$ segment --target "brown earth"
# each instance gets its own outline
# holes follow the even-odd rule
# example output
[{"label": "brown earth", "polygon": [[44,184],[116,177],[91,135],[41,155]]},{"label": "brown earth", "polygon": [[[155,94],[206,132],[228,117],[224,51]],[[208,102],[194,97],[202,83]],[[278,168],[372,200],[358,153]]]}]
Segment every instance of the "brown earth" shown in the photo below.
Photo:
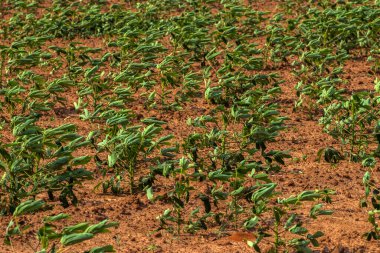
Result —
[{"label": "brown earth", "polygon": [[[359,200],[364,194],[362,178],[365,171],[360,164],[343,161],[336,166],[316,161],[318,150],[323,147],[337,145],[336,141],[322,131],[322,127],[318,123],[318,115],[312,117],[302,110],[294,111],[293,108],[296,97],[294,88],[296,81],[289,66],[276,70],[285,82],[281,84],[283,94],[278,102],[283,115],[289,117],[287,123],[288,129],[282,133],[273,147],[283,150],[289,150],[293,158],[288,160],[280,173],[272,175],[272,179],[277,183],[284,196],[289,196],[308,189],[319,189],[328,188],[336,190],[336,195],[332,197],[332,204],[326,205],[328,209],[334,210],[334,214],[314,220],[309,219],[305,220],[306,227],[313,231],[322,230],[325,235],[320,242],[319,252],[380,252],[379,242],[374,241],[368,242],[361,236],[372,228],[367,220],[367,210],[359,207]],[[78,189],[79,205],[63,209],[58,202],[53,204],[52,210],[26,216],[26,222],[38,226],[43,216],[64,212],[72,215],[66,225],[86,221],[93,223],[106,219],[120,222],[120,226],[107,234],[98,235],[95,240],[86,241],[78,248],[71,248],[64,252],[75,252],[96,245],[113,244],[117,252],[241,252],[253,252],[244,241],[254,239],[251,233],[230,230],[220,233],[216,228],[193,235],[184,235],[177,237],[163,231],[157,232],[153,231],[158,227],[157,216],[171,205],[162,202],[150,203],[143,192],[132,196],[127,194],[119,196],[103,194],[93,188],[99,181],[95,179],[84,184]],[[199,98],[185,104],[182,111],[170,112],[159,114],[155,111],[148,111],[136,100],[130,107],[135,111],[140,111],[143,117],[153,116],[169,122],[163,134],[172,133],[179,139],[192,131],[186,124],[186,118],[199,116],[209,110],[209,105]],[[351,91],[366,89],[372,89],[374,77],[368,74],[370,66],[365,59],[349,60],[345,68],[349,82],[345,88]],[[74,123],[78,128],[79,133],[85,135],[96,127],[80,120],[77,113],[71,108],[60,108],[44,116],[44,126],[57,126],[64,123]],[[33,252],[34,244],[27,246],[28,242],[15,240],[12,247],[0,245],[0,252]],[[256,5],[261,10],[272,10],[275,6],[274,1],[262,2]],[[77,98],[77,94],[67,92],[68,104],[72,104]],[[0,223],[4,231],[11,217],[0,217]],[[380,170],[377,166],[373,171],[373,178],[379,178]],[[97,44],[92,39],[91,47],[103,47],[101,40]],[[80,150],[84,154],[90,154],[90,150]],[[307,213],[308,208],[304,207],[301,212]],[[4,233],[0,235],[1,241]]]}]

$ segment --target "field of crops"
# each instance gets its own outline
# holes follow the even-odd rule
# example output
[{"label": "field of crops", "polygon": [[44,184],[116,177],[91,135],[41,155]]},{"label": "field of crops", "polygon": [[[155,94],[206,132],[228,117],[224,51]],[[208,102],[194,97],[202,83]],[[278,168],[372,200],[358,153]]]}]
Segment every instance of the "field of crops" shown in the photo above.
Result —
[{"label": "field of crops", "polygon": [[0,252],[39,252],[52,253],[75,252],[277,252],[323,253],[380,252],[380,169],[377,163],[380,157],[380,1],[374,0],[134,0],[0,0],[0,226]]}]

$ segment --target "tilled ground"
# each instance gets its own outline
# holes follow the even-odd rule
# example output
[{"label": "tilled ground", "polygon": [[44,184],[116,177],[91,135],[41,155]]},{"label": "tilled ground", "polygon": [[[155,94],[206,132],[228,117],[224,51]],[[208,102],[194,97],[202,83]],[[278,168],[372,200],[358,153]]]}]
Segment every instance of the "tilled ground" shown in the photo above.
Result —
[{"label": "tilled ground", "polygon": [[[325,206],[335,212],[331,215],[318,218],[318,220],[306,219],[304,224],[312,231],[322,230],[325,235],[320,242],[319,252],[380,252],[379,243],[375,241],[368,242],[361,236],[371,228],[367,220],[367,210],[359,207],[359,200],[364,194],[362,178],[365,171],[359,164],[343,161],[334,166],[316,160],[319,148],[337,145],[336,141],[322,131],[322,127],[318,124],[319,112],[309,112],[301,109],[297,111],[294,110],[296,78],[291,74],[291,67],[284,67],[275,70],[284,81],[281,85],[283,93],[278,101],[282,115],[290,118],[286,122],[287,128],[272,146],[281,150],[288,150],[293,158],[287,160],[280,173],[272,175],[272,179],[278,184],[278,189],[286,196],[293,195],[305,190],[329,188],[335,190],[337,194],[332,197],[332,203]],[[26,222],[33,225],[31,229],[38,227],[43,217],[64,212],[70,214],[71,218],[64,225],[85,221],[93,223],[107,219],[120,222],[120,226],[109,233],[97,236],[95,240],[84,242],[79,248],[74,247],[65,252],[76,252],[92,246],[110,244],[114,245],[117,252],[253,252],[244,241],[256,239],[250,233],[240,231],[228,230],[221,233],[216,227],[194,235],[185,234],[179,237],[174,236],[164,231],[155,231],[160,223],[155,218],[171,205],[160,201],[153,203],[147,200],[145,193],[139,193],[133,196],[127,194],[117,196],[104,194],[93,188],[99,183],[97,173],[94,180],[87,182],[78,188],[79,204],[64,209],[58,203],[51,203],[52,209],[25,217]],[[185,103],[181,111],[159,114],[155,111],[146,111],[137,98],[130,108],[140,112],[142,117],[154,116],[169,123],[162,134],[173,133],[178,140],[191,133],[192,129],[186,125],[186,118],[199,116],[210,110],[209,105],[201,98],[194,98],[193,101]],[[372,88],[374,78],[368,74],[369,66],[365,59],[349,60],[345,67],[349,82],[345,87],[349,92]],[[44,115],[44,126],[57,126],[64,123],[74,123],[78,128],[78,132],[84,135],[96,127],[80,120],[73,107],[59,108]],[[32,252],[37,246],[25,241],[14,240],[12,246],[0,245],[0,252]],[[261,10],[274,11],[275,1],[260,1],[254,5]],[[11,217],[1,217],[0,222],[4,232]],[[76,99],[76,93],[67,93],[68,104],[72,104]],[[94,47],[103,47],[102,41],[91,40],[88,44]],[[372,175],[378,178],[380,172],[379,168],[374,168]],[[309,206],[302,206],[299,213],[307,213]],[[163,178],[158,184],[163,188],[168,186]],[[80,150],[81,155],[91,154],[92,150]],[[4,132],[4,140],[9,140],[6,132]],[[31,241],[35,242],[30,231]],[[142,173],[148,168],[141,168]],[[43,199],[48,197],[42,194]],[[0,240],[4,239],[1,233]]]}]

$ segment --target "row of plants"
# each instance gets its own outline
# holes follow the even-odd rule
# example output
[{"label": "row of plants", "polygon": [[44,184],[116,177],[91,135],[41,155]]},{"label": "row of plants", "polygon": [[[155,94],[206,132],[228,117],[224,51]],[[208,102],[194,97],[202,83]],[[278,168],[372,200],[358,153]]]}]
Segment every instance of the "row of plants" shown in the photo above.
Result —
[{"label": "row of plants", "polygon": [[[287,118],[282,115],[276,102],[281,94],[282,78],[274,72],[277,68],[290,67],[298,80],[296,109],[305,107],[310,111],[324,110],[319,120],[325,132],[341,142],[340,148],[327,147],[319,152],[328,162],[335,163],[346,157],[355,162],[360,161],[366,167],[373,167],[380,148],[378,110],[379,81],[375,81],[374,91],[348,93],[343,87],[346,61],[366,56],[373,65],[372,72],[378,71],[378,4],[371,1],[327,3],[283,1],[284,13],[271,16],[236,0],[168,1],[152,0],[114,4],[103,1],[71,1],[54,1],[46,6],[44,1],[6,1],[2,8],[10,17],[2,21],[0,55],[1,128],[9,133],[0,144],[0,162],[1,178],[0,206],[3,214],[14,216],[7,229],[6,242],[11,243],[12,236],[23,235],[23,228],[17,221],[24,207],[27,212],[37,212],[44,204],[36,198],[44,193],[49,201],[58,199],[63,207],[78,204],[78,190],[85,180],[94,180],[93,175],[102,175],[94,187],[104,193],[133,195],[144,190],[152,203],[170,206],[158,217],[159,227],[177,235],[215,228],[221,231],[244,229],[254,234],[257,239],[247,243],[256,251],[282,252],[293,249],[299,252],[310,252],[324,234],[320,231],[309,232],[305,224],[321,215],[330,215],[332,211],[323,209],[323,202],[330,203],[334,191],[329,189],[307,190],[292,196],[282,195],[271,175],[280,172],[290,152],[274,149],[277,137],[285,132]],[[45,218],[37,234],[43,252],[63,252],[66,246],[86,240],[116,224],[105,221],[96,225],[80,224],[57,231],[53,223],[68,218],[65,214]],[[166,131],[171,124],[159,117],[189,110],[188,105],[202,102],[210,109],[188,116],[185,136],[176,136]],[[76,123],[82,121],[90,127],[85,134],[78,134],[76,124],[54,125],[54,116],[48,124],[44,121],[62,108],[71,111]],[[374,210],[370,220],[376,231],[368,234],[368,239],[378,239]],[[90,252],[111,252],[112,246],[91,249]],[[155,191],[163,182],[170,182],[164,193]],[[306,206],[311,209],[307,217],[298,211]],[[264,48],[255,44],[259,39],[265,39]],[[372,141],[378,144],[377,149],[369,152]],[[291,13],[294,5],[301,7],[296,13]],[[78,156],[83,150],[92,155]],[[369,178],[364,183],[369,190]]]},{"label": "row of plants", "polygon": [[[282,6],[284,13],[276,15],[271,21],[271,35],[267,40],[267,51],[272,65],[284,63],[292,69],[295,77],[299,80],[295,88],[299,99],[295,104],[295,110],[304,109],[319,116],[319,122],[323,127],[323,131],[331,136],[340,143],[339,147],[324,147],[318,153],[319,158],[323,157],[326,162],[336,164],[347,158],[351,162],[361,162],[362,166],[367,169],[363,179],[365,190],[364,198],[360,200],[360,206],[368,210],[368,220],[373,229],[364,234],[367,240],[379,240],[379,231],[377,222],[379,209],[377,179],[371,179],[372,172],[379,156],[379,118],[378,111],[379,91],[378,70],[379,56],[378,51],[379,41],[376,35],[379,28],[378,9],[379,1],[320,1],[316,2],[288,1],[283,1]],[[348,61],[355,62],[360,59],[366,59],[370,66],[367,70],[373,79],[373,89],[356,91],[350,90],[351,77],[346,66]],[[285,12],[294,16],[290,19],[284,18]]]}]

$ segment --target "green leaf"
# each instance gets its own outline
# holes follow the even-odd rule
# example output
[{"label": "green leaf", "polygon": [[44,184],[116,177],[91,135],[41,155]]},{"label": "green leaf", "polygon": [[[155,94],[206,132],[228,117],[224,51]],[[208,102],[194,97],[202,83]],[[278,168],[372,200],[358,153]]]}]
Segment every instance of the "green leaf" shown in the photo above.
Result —
[{"label": "green leaf", "polygon": [[47,223],[48,223],[60,220],[69,218],[70,216],[70,215],[62,213],[59,214],[54,216],[50,216],[44,217],[44,222]]},{"label": "green leaf", "polygon": [[288,219],[285,224],[284,228],[286,229],[290,228],[293,224],[297,216],[295,215],[297,214],[292,214]]},{"label": "green leaf", "polygon": [[255,192],[253,194],[251,200],[252,198],[252,201],[256,202],[265,198],[266,198],[270,197],[277,185],[278,184],[272,183],[267,184],[261,185],[261,188]]},{"label": "green leaf", "polygon": [[79,243],[93,238],[95,236],[91,233],[75,233],[73,234],[65,235],[61,238],[60,243],[65,246],[67,246]]},{"label": "green leaf", "polygon": [[248,220],[244,223],[244,227],[247,229],[251,229],[258,223],[259,219],[257,216],[254,217]]},{"label": "green leaf", "polygon": [[146,191],[148,200],[153,201],[154,201],[154,198],[153,191],[152,187],[149,187]]},{"label": "green leaf", "polygon": [[309,231],[305,228],[297,224],[298,225],[296,225],[289,229],[290,232],[294,234],[301,235],[302,235],[308,232]]},{"label": "green leaf", "polygon": [[108,166],[111,167],[112,167],[116,164],[117,160],[117,154],[115,153],[110,153],[112,154],[108,155]]},{"label": "green leaf", "polygon": [[78,223],[78,224],[66,227],[63,229],[63,233],[68,235],[69,234],[70,234],[78,232],[82,232],[90,225],[86,222],[82,223]]},{"label": "green leaf", "polygon": [[205,209],[205,213],[210,213],[211,211],[211,206],[210,199],[207,195],[201,194],[200,193],[199,197],[202,201],[204,205]]},{"label": "green leaf", "polygon": [[52,162],[48,163],[46,166],[47,169],[52,170],[57,170],[68,164],[72,158],[73,157],[67,156],[63,156],[65,157],[61,157]]},{"label": "green leaf", "polygon": [[235,196],[240,194],[244,190],[244,186],[243,186],[239,187],[239,188],[235,190],[230,193],[230,196]]},{"label": "green leaf", "polygon": [[211,181],[219,180],[222,181],[227,181],[230,177],[231,179],[231,175],[229,174],[225,174],[221,171],[223,170],[219,170],[215,171],[209,172],[208,176]]},{"label": "green leaf", "polygon": [[107,228],[114,227],[118,226],[120,224],[117,222],[108,222],[108,220],[104,220],[96,224],[92,225],[87,228],[84,232],[86,233],[90,233],[94,234],[108,232]]},{"label": "green leaf", "polygon": [[15,210],[13,214],[14,217],[19,216],[28,213],[34,212],[42,208],[45,204],[46,203],[41,200],[28,200],[18,205]]},{"label": "green leaf", "polygon": [[107,245],[105,246],[92,248],[89,252],[90,253],[99,253],[112,252],[116,252],[113,247],[112,245]]},{"label": "green leaf", "polygon": [[222,53],[222,51],[218,52],[215,52],[217,48],[216,47],[214,48],[205,56],[206,60],[210,61],[210,60],[214,59],[214,58]]},{"label": "green leaf", "polygon": [[88,161],[89,163],[92,157],[90,156],[79,156],[81,157],[77,157],[73,159],[72,158],[71,165],[73,166],[84,165],[88,163]]}]

